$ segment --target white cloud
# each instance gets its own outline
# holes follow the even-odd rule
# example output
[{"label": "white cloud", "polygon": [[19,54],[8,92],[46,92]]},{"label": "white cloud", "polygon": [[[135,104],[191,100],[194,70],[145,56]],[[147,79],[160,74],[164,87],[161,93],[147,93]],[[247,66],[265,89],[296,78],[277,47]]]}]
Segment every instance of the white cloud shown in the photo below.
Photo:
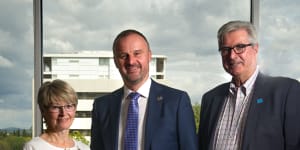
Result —
[{"label": "white cloud", "polygon": [[13,66],[13,63],[9,60],[6,58],[2,56],[0,56],[0,69],[1,67],[4,68],[8,68]]},{"label": "white cloud", "polygon": [[48,40],[45,40],[45,47],[51,50],[74,50],[74,47],[73,47],[71,42],[69,41],[65,41],[58,39],[52,38]]},{"label": "white cloud", "polygon": [[0,53],[2,51],[7,51],[12,45],[12,44],[15,40],[16,39],[12,39],[14,38],[10,36],[12,35],[7,31],[3,31],[5,30],[3,28],[2,30],[0,25]]}]

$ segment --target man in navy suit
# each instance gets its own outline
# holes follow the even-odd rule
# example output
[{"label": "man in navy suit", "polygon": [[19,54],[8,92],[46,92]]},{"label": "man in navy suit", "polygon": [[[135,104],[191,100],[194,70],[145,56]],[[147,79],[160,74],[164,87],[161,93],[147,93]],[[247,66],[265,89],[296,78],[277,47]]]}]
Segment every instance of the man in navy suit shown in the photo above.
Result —
[{"label": "man in navy suit", "polygon": [[165,86],[156,82],[149,77],[149,64],[152,56],[148,41],[143,34],[135,30],[125,30],[116,37],[113,44],[113,49],[115,65],[118,68],[124,82],[124,86],[108,95],[102,97],[96,98],[93,105],[92,116],[91,147],[92,150],[127,150],[124,145],[126,128],[128,106],[129,101],[128,96],[131,92],[136,92],[140,94],[138,101],[138,119],[137,148],[128,150],[194,150],[198,149],[197,135],[196,134],[194,116],[189,96],[186,92]]},{"label": "man in navy suit", "polygon": [[218,86],[203,95],[201,107],[199,133],[199,140],[200,150],[300,150],[300,86],[299,82],[293,79],[282,77],[272,77],[262,74],[257,66],[258,44],[256,32],[254,27],[250,22],[240,21],[232,21],[223,25],[218,32],[218,39],[219,51],[222,58],[223,67],[232,77],[232,81]]}]

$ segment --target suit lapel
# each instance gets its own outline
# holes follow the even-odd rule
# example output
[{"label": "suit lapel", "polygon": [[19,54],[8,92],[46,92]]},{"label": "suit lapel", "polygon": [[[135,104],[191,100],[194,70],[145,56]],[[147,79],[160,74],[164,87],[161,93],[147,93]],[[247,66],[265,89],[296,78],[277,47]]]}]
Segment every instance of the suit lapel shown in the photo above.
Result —
[{"label": "suit lapel", "polygon": [[[110,101],[110,116],[111,120],[108,127],[106,128],[112,128],[107,130],[107,131],[111,131],[111,136],[112,134],[111,140],[112,146],[112,150],[118,150],[118,146],[119,132],[119,124],[121,105],[123,93],[123,88],[121,88],[115,93]],[[117,110],[119,111],[116,111]]]},{"label": "suit lapel", "polygon": [[226,84],[221,91],[224,91],[220,94],[213,98],[215,99],[211,101],[208,102],[210,102],[208,107],[210,107],[209,111],[210,110],[213,110],[208,113],[210,116],[207,121],[207,122],[212,123],[208,125],[208,131],[207,129],[208,134],[206,135],[210,135],[212,136],[208,136],[210,142],[209,143],[210,146],[208,147],[212,148],[213,146],[214,136],[218,122],[218,118],[219,118],[222,111],[226,96],[227,95],[228,95],[229,84]]},{"label": "suit lapel", "polygon": [[262,112],[264,109],[263,107],[265,102],[264,101],[268,98],[264,89],[265,85],[264,84],[264,78],[262,74],[260,73],[259,73],[256,80],[254,87],[253,95],[251,100],[246,121],[244,134],[243,137],[243,141],[242,145],[243,145],[242,149],[247,149],[254,137],[259,116]]},{"label": "suit lapel", "polygon": [[146,113],[145,133],[145,145],[144,149],[147,150],[151,149],[150,148],[150,144],[152,140],[153,136],[158,125],[159,119],[163,115],[162,112],[164,100],[162,95],[159,95],[160,88],[157,83],[152,80],[149,96],[148,101]]}]

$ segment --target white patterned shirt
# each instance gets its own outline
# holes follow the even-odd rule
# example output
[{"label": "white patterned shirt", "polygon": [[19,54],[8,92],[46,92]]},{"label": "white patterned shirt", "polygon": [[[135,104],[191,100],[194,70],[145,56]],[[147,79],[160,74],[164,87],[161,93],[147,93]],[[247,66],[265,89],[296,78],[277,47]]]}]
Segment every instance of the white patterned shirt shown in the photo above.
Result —
[{"label": "white patterned shirt", "polygon": [[249,107],[252,96],[253,91],[253,87],[258,74],[258,66],[255,71],[252,75],[244,84],[237,88],[233,82],[230,83],[229,94],[225,99],[224,105],[223,105],[222,109],[215,132],[213,144],[213,150],[237,150],[241,149],[242,138]]}]

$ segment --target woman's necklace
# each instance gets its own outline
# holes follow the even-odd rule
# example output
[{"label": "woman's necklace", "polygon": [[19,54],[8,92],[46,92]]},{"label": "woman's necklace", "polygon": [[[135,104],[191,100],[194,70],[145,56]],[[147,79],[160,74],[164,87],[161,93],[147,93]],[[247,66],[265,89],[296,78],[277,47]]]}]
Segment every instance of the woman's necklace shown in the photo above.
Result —
[{"label": "woman's necklace", "polygon": [[[71,150],[71,148],[67,146],[72,144],[67,144],[69,143],[73,143],[73,140],[71,139],[65,139],[64,142],[65,149],[63,150]],[[74,147],[76,144],[77,143],[74,143]],[[68,143],[66,143],[67,140]]]},{"label": "woman's necklace", "polygon": [[74,142],[74,146],[72,147],[70,148],[67,147],[65,141],[64,142],[65,147],[64,150],[72,150],[73,148],[74,147],[76,147],[75,150],[80,150],[79,146],[78,146],[74,140],[72,139],[69,139],[69,141],[72,140],[70,141]]}]

